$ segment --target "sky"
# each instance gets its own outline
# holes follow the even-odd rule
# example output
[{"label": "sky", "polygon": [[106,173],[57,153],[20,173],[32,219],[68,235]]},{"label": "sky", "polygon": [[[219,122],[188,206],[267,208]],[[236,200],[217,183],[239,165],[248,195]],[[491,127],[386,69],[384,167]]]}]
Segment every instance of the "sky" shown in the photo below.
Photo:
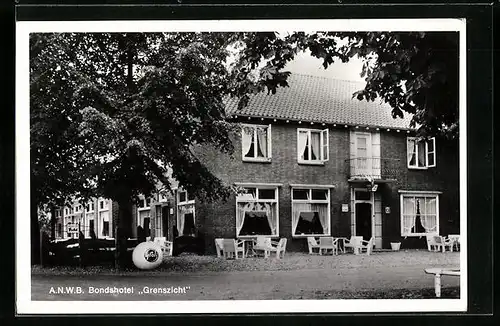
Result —
[{"label": "sky", "polygon": [[295,60],[287,65],[283,71],[289,71],[293,73],[297,73],[311,75],[321,77],[325,77],[337,79],[357,81],[360,82],[364,82],[364,79],[359,76],[363,62],[359,59],[353,58],[347,63],[342,63],[341,61],[335,62],[326,69],[322,65],[322,60],[316,58],[307,53],[301,53],[296,56]]}]

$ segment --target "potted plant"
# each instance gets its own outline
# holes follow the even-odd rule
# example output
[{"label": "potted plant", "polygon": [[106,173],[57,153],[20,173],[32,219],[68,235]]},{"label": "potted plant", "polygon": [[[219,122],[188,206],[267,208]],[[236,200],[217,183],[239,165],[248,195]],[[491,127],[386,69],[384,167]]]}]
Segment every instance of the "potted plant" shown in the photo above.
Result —
[{"label": "potted plant", "polygon": [[401,246],[401,240],[399,236],[397,237],[393,237],[390,242],[391,248],[394,251],[399,251]]}]

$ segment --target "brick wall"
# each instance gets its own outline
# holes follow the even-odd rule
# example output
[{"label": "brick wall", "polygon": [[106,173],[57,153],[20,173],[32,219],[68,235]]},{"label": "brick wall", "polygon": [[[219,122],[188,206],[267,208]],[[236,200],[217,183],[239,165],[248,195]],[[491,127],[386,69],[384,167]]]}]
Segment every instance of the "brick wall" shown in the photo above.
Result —
[{"label": "brick wall", "polygon": [[[234,141],[235,147],[234,158],[232,159],[214,149],[206,147],[195,149],[202,161],[218,176],[229,185],[238,182],[261,183],[279,183],[283,184],[279,189],[279,236],[289,238],[287,249],[304,251],[306,247],[306,240],[302,238],[292,239],[290,184],[310,184],[335,185],[335,189],[331,189],[331,227],[332,235],[345,236],[349,235],[350,214],[341,212],[341,203],[349,203],[349,186],[347,182],[347,160],[349,156],[349,130],[342,128],[329,130],[329,159],[324,166],[302,165],[297,163],[297,128],[323,129],[326,127],[291,124],[272,124],[272,161],[268,163],[258,163],[242,162],[241,141],[237,136]],[[225,203],[197,203],[196,212],[198,225],[203,231],[206,241],[206,246],[209,252],[215,252],[213,239],[220,237],[232,238],[236,237],[235,222],[236,204],[234,196]]]},{"label": "brick wall", "polygon": [[[434,191],[441,191],[442,193],[439,197],[440,235],[459,233],[459,172],[458,141],[436,140],[436,167],[423,170],[408,169],[407,165],[406,134],[392,131],[381,133],[381,158],[395,158],[400,159],[398,168],[397,181],[383,186],[380,190],[383,192],[382,201],[383,207],[387,206],[391,207],[390,214],[386,214],[383,208],[383,247],[388,248],[390,239],[400,235],[400,197],[399,190]],[[424,248],[426,239],[409,237],[402,240],[403,247],[417,247]]]}]

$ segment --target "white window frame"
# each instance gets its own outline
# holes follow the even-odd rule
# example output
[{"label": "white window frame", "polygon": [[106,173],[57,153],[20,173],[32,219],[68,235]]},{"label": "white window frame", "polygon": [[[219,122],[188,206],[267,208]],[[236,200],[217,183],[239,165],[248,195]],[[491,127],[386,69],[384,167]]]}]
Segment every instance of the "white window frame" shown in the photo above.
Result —
[{"label": "white window frame", "polygon": [[[139,200],[141,201],[144,206],[143,207],[137,206],[138,207],[138,211],[150,210],[151,200],[141,195],[140,197],[139,195]],[[149,206],[147,205],[148,203],[149,200]]]},{"label": "white window frame", "polygon": [[[436,167],[436,144],[435,137],[430,138],[426,140],[424,139],[419,140],[417,137],[407,137],[406,143],[407,147],[406,157],[407,163],[407,167],[410,169],[427,169],[432,167]],[[425,166],[418,166],[418,142],[425,142]],[[415,148],[415,165],[410,165],[410,151],[409,142],[414,141],[416,145]],[[429,144],[430,140],[433,144],[434,151],[429,152]],[[433,164],[429,164],[429,154],[432,154],[433,158]]]},{"label": "white window frame", "polygon": [[432,191],[427,192],[425,191],[409,192],[411,191],[400,191],[400,233],[402,237],[419,237],[426,236],[427,232],[421,233],[416,233],[406,232],[403,227],[404,211],[404,198],[413,198],[417,197],[422,198],[432,198],[436,200],[436,232],[431,234],[439,235],[440,230],[440,219],[439,212],[440,208],[439,203],[439,196],[440,192]]},{"label": "white window frame", "polygon": [[[324,165],[324,161],[325,162],[329,160],[329,128],[323,129],[317,129],[297,128],[297,157],[298,163],[303,164],[320,165]],[[315,132],[319,133],[320,137],[320,159],[312,160],[311,159],[307,160],[302,159],[299,147],[299,134],[302,132],[307,132],[308,142],[309,145],[308,150],[308,156],[310,159],[312,150],[311,141],[311,133]]]},{"label": "white window frame", "polygon": [[[188,200],[188,193],[186,190],[178,189],[177,193],[176,194],[176,224],[178,224],[179,215],[180,215],[179,211],[179,207],[182,206],[193,205],[193,221],[195,228],[196,229],[197,229],[196,224],[196,210],[195,199]],[[185,192],[186,196],[186,200],[181,202],[180,199],[180,194]],[[179,234],[180,237],[183,234]]]},{"label": "white window frame", "polygon": [[[325,234],[301,234],[295,235],[293,231],[293,222],[292,227],[291,233],[293,238],[301,238],[311,236],[317,237],[322,236],[331,236],[331,218],[330,195],[330,188],[324,187],[317,187],[305,185],[303,186],[298,185],[294,185],[291,189],[290,197],[292,205],[291,210],[292,208],[292,216],[294,209],[294,203],[322,204],[326,203],[328,207],[327,211],[328,211],[328,222],[329,227],[328,228],[329,232]],[[300,190],[309,190],[309,199],[294,199],[293,196],[294,190]],[[312,190],[327,190],[327,198],[323,200],[315,199],[312,198]]]},{"label": "white window frame", "polygon": [[[104,211],[110,210],[109,209],[109,204],[108,200],[104,199],[100,199],[98,202],[98,210],[99,212]],[[101,201],[103,204],[103,208],[101,208]]]},{"label": "white window frame", "polygon": [[166,194],[160,193],[158,194],[159,198],[159,201],[160,203],[165,202],[169,201],[168,200],[168,196]]},{"label": "white window frame", "polygon": [[[253,135],[252,137],[254,141],[254,157],[246,157],[243,148],[242,144],[242,161],[249,162],[270,162],[272,159],[272,137],[271,124],[267,125],[247,124],[241,124],[241,142],[243,145],[243,136],[244,128],[253,128]],[[255,141],[257,138],[257,128],[267,128],[267,157],[257,157],[257,152],[258,150],[256,144],[258,143]]]},{"label": "white window frame", "polygon": [[[262,236],[274,238],[279,238],[279,195],[278,186],[274,185],[249,185],[244,185],[244,188],[255,188],[256,192],[255,197],[249,198],[249,196],[245,196],[245,194],[236,196],[236,217],[238,213],[238,205],[241,203],[250,203],[248,202],[257,203],[271,203],[275,204],[276,208],[276,235],[268,234],[270,235],[262,234],[257,236]],[[263,189],[267,190],[271,189],[275,191],[274,199],[260,199],[259,193],[259,189]],[[255,238],[257,235],[238,235],[236,220],[235,221],[235,233],[237,238]]]},{"label": "white window frame", "polygon": [[88,205],[88,210],[86,206],[85,208],[86,212],[89,213],[93,213],[95,209],[95,206],[93,202],[90,202],[86,205]]}]

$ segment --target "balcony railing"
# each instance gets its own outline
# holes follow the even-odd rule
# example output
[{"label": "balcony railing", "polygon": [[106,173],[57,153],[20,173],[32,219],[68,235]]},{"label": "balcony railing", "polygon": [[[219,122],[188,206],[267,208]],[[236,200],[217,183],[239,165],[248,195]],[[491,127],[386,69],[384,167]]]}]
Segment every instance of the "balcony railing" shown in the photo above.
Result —
[{"label": "balcony railing", "polygon": [[376,157],[357,157],[355,158],[348,159],[349,178],[364,178],[369,177],[376,180],[379,179],[391,179],[396,180],[398,176],[402,172],[401,163],[401,159],[391,159]]}]

